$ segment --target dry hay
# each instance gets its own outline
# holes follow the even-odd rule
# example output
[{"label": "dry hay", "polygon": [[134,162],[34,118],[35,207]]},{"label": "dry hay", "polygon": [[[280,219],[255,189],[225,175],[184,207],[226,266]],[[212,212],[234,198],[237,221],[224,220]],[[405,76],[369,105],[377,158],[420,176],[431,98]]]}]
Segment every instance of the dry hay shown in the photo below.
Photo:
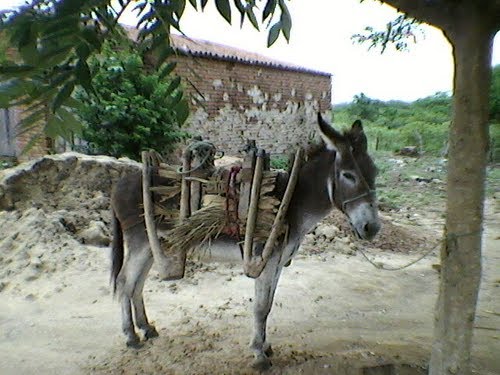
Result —
[{"label": "dry hay", "polygon": [[[225,197],[213,195],[204,196],[210,201],[205,206],[195,212],[181,223],[175,224],[165,235],[161,240],[163,251],[168,254],[174,249],[177,252],[185,252],[196,248],[221,235],[228,224],[225,206]],[[270,203],[265,199],[263,199],[263,208],[259,208],[258,217],[254,234],[254,241],[259,242],[265,241],[269,234],[270,229],[274,221],[275,213],[271,210],[267,209]],[[244,223],[240,223],[240,236],[244,239],[245,231]]]},{"label": "dry hay", "polygon": [[196,247],[204,243],[210,239],[218,237],[226,225],[226,214],[222,205],[213,204],[202,208],[186,219],[181,223],[173,226],[173,228],[167,232],[165,237],[161,241],[164,253],[170,253],[174,248],[176,252],[183,252]]}]

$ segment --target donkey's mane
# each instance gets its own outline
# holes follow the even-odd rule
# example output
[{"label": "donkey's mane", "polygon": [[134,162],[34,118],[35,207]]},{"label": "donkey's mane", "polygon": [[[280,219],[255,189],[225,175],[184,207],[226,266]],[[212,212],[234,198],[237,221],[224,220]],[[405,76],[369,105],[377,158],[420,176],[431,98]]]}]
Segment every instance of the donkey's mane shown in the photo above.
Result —
[{"label": "donkey's mane", "polygon": [[306,160],[309,160],[315,157],[319,154],[326,150],[326,145],[324,141],[322,140],[317,141],[319,142],[312,143],[306,146],[305,151],[305,156]]}]

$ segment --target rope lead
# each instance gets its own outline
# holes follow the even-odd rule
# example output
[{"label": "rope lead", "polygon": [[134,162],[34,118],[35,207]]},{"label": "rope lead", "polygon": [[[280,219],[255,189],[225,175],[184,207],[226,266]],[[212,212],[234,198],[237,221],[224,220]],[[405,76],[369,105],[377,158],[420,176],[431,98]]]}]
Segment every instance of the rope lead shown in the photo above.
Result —
[{"label": "rope lead", "polygon": [[[441,244],[442,240],[439,240],[437,244],[429,250],[424,253],[423,255],[416,259],[403,266],[397,267],[391,267],[389,268],[380,263],[376,263],[370,259],[362,249],[358,249],[366,260],[376,268],[381,270],[390,271],[395,271],[402,270],[409,267],[414,264],[422,260],[437,248]],[[449,240],[456,240],[457,238],[470,236],[477,235],[483,233],[480,231],[476,232],[472,232],[459,234],[450,233],[445,237]]]}]

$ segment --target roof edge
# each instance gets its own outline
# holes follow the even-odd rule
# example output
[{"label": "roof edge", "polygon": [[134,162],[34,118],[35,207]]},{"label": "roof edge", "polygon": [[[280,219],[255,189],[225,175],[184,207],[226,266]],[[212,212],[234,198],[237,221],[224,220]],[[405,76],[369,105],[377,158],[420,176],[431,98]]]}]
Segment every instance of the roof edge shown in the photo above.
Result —
[{"label": "roof edge", "polygon": [[281,62],[277,61],[273,62],[269,61],[262,61],[255,59],[250,59],[242,57],[221,55],[209,52],[195,51],[186,51],[181,49],[174,46],[175,50],[180,54],[187,56],[190,56],[202,58],[208,58],[222,61],[233,62],[249,65],[254,65],[282,70],[291,71],[321,76],[331,77],[332,73],[316,70],[300,66],[289,65],[285,62]]},{"label": "roof edge", "polygon": [[[270,57],[253,52],[211,41],[190,37],[183,35],[171,33],[170,38],[171,45],[177,53],[188,56],[203,58],[207,58],[224,61],[265,67],[322,76],[331,77],[332,73],[317,70],[274,59]],[[132,39],[137,40],[138,36],[138,32],[137,28],[130,26],[122,25]]]}]

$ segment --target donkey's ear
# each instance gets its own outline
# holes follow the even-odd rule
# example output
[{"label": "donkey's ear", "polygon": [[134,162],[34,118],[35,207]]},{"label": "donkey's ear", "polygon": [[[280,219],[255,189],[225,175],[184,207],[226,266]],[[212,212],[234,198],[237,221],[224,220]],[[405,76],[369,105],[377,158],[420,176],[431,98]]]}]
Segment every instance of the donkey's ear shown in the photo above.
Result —
[{"label": "donkey's ear", "polygon": [[364,151],[368,150],[367,149],[367,139],[365,133],[364,133],[362,124],[360,120],[358,119],[353,123],[350,131],[349,131],[351,142],[356,146],[358,146],[354,148]]},{"label": "donkey's ear", "polygon": [[322,115],[318,111],[318,121],[320,132],[320,134],[328,149],[333,150],[337,150],[338,146],[337,145],[344,137],[323,119]]},{"label": "donkey's ear", "polygon": [[363,128],[361,120],[358,119],[354,121],[351,128],[353,132],[362,132],[363,130]]}]

